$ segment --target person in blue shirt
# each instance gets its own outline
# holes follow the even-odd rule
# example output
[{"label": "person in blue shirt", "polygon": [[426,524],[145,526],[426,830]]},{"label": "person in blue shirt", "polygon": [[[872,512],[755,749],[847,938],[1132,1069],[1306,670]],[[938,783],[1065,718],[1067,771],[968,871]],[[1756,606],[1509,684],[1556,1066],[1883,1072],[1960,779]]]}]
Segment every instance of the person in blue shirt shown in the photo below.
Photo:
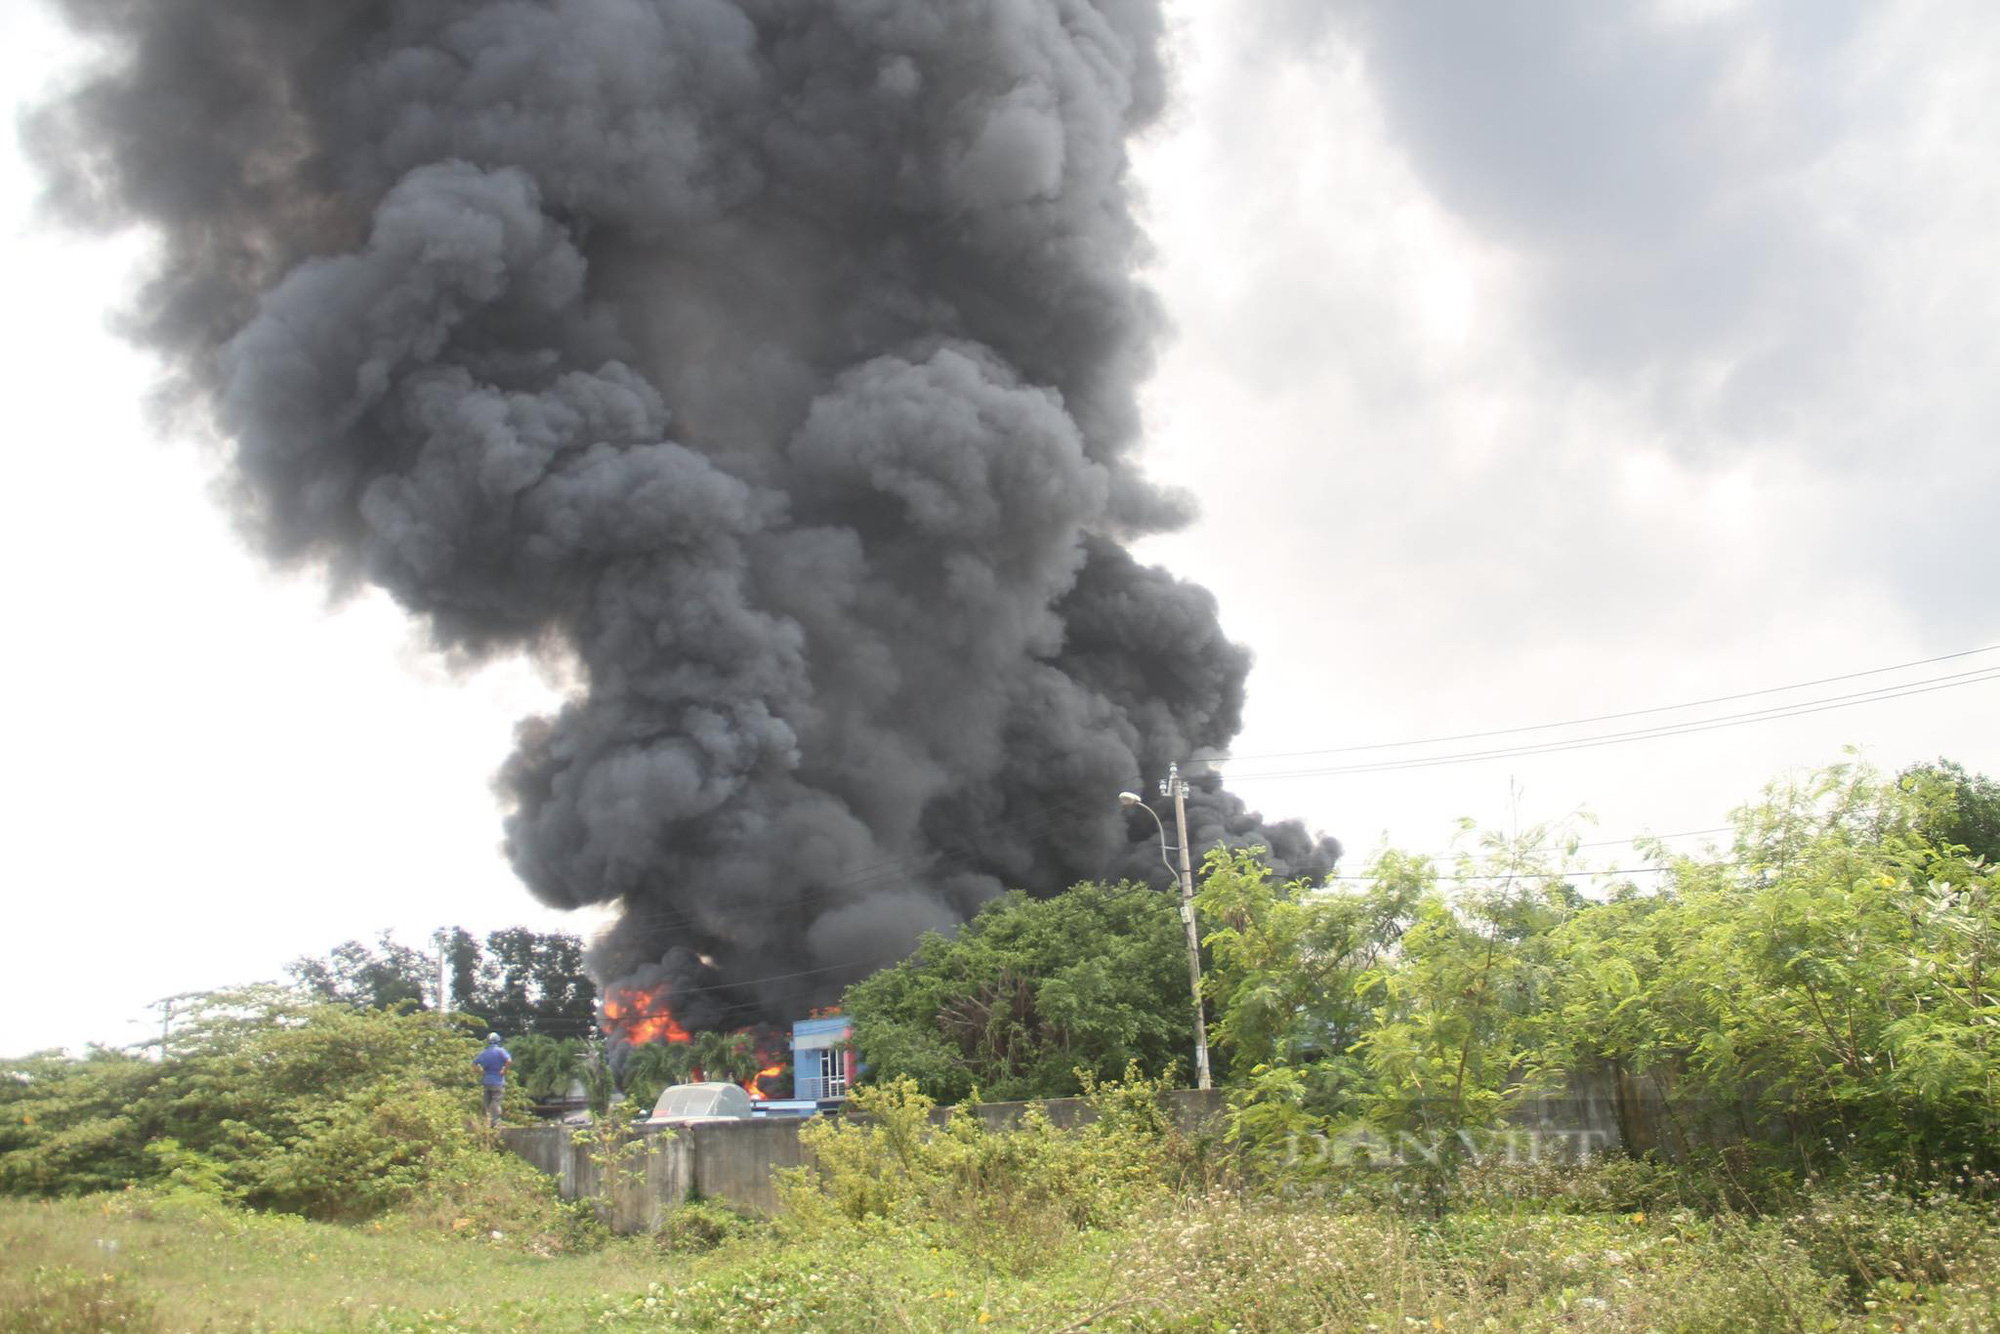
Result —
[{"label": "person in blue shirt", "polygon": [[484,1109],[489,1126],[498,1126],[501,1120],[505,1083],[505,1072],[511,1064],[511,1055],[501,1044],[500,1034],[489,1033],[487,1047],[474,1057],[472,1063],[483,1072]]}]

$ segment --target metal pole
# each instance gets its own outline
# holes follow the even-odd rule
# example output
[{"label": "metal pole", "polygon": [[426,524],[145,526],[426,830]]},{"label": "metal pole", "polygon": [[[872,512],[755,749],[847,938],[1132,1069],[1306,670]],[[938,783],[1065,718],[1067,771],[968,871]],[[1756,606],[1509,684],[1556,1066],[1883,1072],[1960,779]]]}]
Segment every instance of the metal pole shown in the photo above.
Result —
[{"label": "metal pole", "polygon": [[1193,899],[1193,880],[1185,804],[1185,788],[1175,763],[1170,768],[1169,785],[1175,805],[1181,862],[1180,873],[1182,896],[1181,914],[1187,942],[1196,1046],[1197,1088],[1208,1091],[1212,1085],[1201,985],[1198,932]]},{"label": "metal pole", "polygon": [[437,950],[437,1012],[441,1014],[450,1013],[446,949],[447,935],[445,929],[441,928],[434,934],[434,940]]}]

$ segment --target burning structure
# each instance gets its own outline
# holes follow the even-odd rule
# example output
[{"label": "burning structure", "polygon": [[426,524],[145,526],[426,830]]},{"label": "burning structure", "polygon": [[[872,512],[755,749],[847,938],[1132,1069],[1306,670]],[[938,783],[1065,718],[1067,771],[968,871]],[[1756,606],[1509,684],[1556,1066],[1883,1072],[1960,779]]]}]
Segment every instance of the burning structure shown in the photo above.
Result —
[{"label": "burning structure", "polygon": [[653,1046],[679,1049],[678,1058],[669,1062],[677,1082],[738,1081],[754,1102],[770,1099],[787,1067],[785,1034],[768,1024],[758,1024],[727,1033],[690,1033],[674,1016],[669,988],[615,985],[606,992],[601,1008],[613,1069],[622,1076],[626,1062],[634,1048]]},{"label": "burning structure", "polygon": [[[631,1041],[666,1040],[796,1014],[1008,886],[1050,892],[1082,878],[1157,874],[1153,828],[1116,808],[1117,791],[1229,739],[1238,727],[1248,655],[1222,635],[1209,594],[1129,554],[1131,540],[1184,523],[1189,507],[1141,475],[1135,395],[1162,318],[1134,273],[1142,239],[1130,211],[1125,141],[1163,108],[1162,18],[1155,0],[146,0],[54,0],[103,58],[25,127],[57,208],[83,226],[147,225],[161,252],[129,326],[166,364],[171,406],[227,442],[227,479],[243,524],[271,558],[386,588],[454,659],[530,651],[559,663],[575,690],[557,715],[526,721],[500,779],[508,855],[531,892],[548,905],[616,904],[622,913],[591,958]],[[1190,794],[1195,842],[1264,843],[1288,874],[1328,869],[1338,848],[1291,823],[1265,824],[1210,779]]]}]

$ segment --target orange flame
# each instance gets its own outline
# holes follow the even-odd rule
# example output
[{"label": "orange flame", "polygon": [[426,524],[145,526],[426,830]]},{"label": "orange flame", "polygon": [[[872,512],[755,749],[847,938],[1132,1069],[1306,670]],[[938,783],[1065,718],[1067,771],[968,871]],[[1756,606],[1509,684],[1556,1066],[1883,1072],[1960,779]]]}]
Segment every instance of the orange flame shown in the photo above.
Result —
[{"label": "orange flame", "polygon": [[650,990],[623,987],[607,997],[602,1008],[608,1027],[634,1046],[651,1042],[688,1043],[692,1036],[675,1018],[666,1004],[666,988]]},{"label": "orange flame", "polygon": [[[686,1044],[692,1041],[691,1033],[676,1019],[668,1005],[670,994],[666,986],[649,989],[627,987],[614,989],[605,998],[602,1008],[607,1031],[634,1046],[657,1042]],[[759,1031],[747,1028],[735,1033],[737,1052],[753,1050],[762,1068],[740,1084],[754,1100],[767,1100],[772,1096],[762,1088],[762,1081],[781,1076],[785,1068],[783,1057],[763,1047]],[[689,1073],[697,1083],[707,1076],[698,1067]]]}]

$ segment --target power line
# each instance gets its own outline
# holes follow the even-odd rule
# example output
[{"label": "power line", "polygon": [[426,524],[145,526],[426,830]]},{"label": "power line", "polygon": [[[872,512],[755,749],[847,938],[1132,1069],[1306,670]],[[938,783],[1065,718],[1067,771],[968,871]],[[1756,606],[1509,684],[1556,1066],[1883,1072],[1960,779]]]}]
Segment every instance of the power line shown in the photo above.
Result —
[{"label": "power line", "polygon": [[1451,765],[1490,759],[1523,757],[1675,736],[1794,717],[1987,682],[2000,679],[2000,666],[1896,686],[1708,719],[1700,719],[1611,734],[1496,749],[1310,769],[1230,774],[1232,781],[1280,779],[1394,771]]},{"label": "power line", "polygon": [[1999,651],[2000,645],[1991,645],[1924,659],[1794,683],[1679,703],[1553,722],[1400,741],[1374,743],[1300,751],[1246,755],[1227,753],[1204,757],[1204,763],[1299,758],[1439,744],[1591,724],[1698,707],[1802,689],[1898,671]]},{"label": "power line", "polygon": [[[1575,849],[1627,846],[1650,841],[1666,842],[1670,840],[1705,836],[1732,832],[1735,826],[1719,826],[1702,829],[1660,834],[1640,834],[1622,838],[1587,841],[1572,845]],[[1421,854],[1424,860],[1440,864],[1455,860],[1463,854],[1456,851]],[[1334,874],[1326,878],[1337,881],[1364,880],[1373,878],[1365,875],[1352,875]],[[1571,871],[1562,874],[1592,875],[1620,873],[1616,871],[1602,872]]]},{"label": "power line", "polygon": [[1720,826],[1702,829],[1663,834],[1644,834],[1626,838],[1580,842],[1574,846],[1581,848],[1588,847],[1621,846],[1648,840],[1664,841],[1674,839],[1700,836],[1731,832],[1734,826]]},{"label": "power line", "polygon": [[[1620,867],[1593,870],[1573,869],[1556,869],[1516,872],[1457,874],[1436,874],[1429,877],[1435,881],[1452,883],[1479,882],[1506,883],[1518,880],[1564,880],[1622,875],[1663,874],[1679,869],[1736,869],[1744,864],[1738,861],[1706,862],[1684,862],[1666,866]],[[1382,877],[1366,874],[1336,875],[1325,877],[1330,882],[1376,882]]]}]

